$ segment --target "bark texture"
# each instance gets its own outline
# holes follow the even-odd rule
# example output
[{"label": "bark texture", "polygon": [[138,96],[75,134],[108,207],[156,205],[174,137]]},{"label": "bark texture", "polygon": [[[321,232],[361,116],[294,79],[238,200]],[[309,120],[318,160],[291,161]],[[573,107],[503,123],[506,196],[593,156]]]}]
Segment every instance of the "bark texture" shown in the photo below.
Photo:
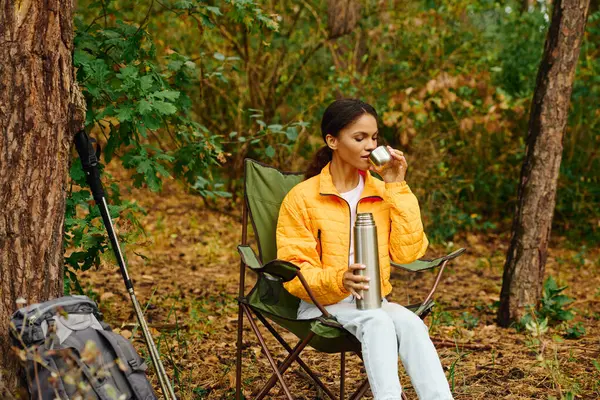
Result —
[{"label": "bark texture", "polygon": [[73,41],[73,2],[69,0],[0,0],[0,373],[4,390],[15,390],[17,362],[10,348],[8,332],[10,315],[17,309],[16,300],[23,297],[29,304],[60,296],[63,292],[63,226],[71,142],[75,132],[83,126],[84,102],[75,81],[72,63]]},{"label": "bark texture", "polygon": [[528,305],[537,305],[541,295],[547,255],[547,251],[555,205],[557,182],[563,147],[562,143],[567,121],[571,92],[589,7],[589,0],[559,0],[554,2],[554,6],[551,23],[547,36],[543,55],[539,70],[531,108],[525,160],[522,168],[518,196],[519,200],[513,221],[512,236],[505,265],[498,318],[499,325],[506,326],[522,317]]},{"label": "bark texture", "polygon": [[355,28],[360,18],[360,4],[355,0],[328,0],[328,28],[331,40],[349,33]]}]

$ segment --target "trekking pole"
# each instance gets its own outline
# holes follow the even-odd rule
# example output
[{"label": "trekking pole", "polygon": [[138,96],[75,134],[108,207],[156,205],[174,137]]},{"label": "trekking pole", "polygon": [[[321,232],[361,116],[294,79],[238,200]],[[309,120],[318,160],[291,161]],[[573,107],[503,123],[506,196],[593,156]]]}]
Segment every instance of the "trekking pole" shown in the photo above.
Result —
[{"label": "trekking pole", "polygon": [[143,315],[141,307],[136,297],[134,290],[117,238],[110,216],[108,206],[106,201],[98,167],[98,162],[93,145],[93,139],[89,138],[85,131],[82,130],[75,135],[75,144],[89,185],[95,202],[98,206],[120,269],[121,274],[130,297],[149,352],[156,371],[160,386],[166,400],[177,400],[167,374],[161,361],[160,356]]}]

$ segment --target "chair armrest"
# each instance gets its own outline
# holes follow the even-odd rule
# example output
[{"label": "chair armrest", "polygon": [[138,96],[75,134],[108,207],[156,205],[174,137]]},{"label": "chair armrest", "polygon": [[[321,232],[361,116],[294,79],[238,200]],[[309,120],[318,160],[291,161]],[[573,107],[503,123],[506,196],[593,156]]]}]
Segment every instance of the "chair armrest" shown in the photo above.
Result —
[{"label": "chair armrest", "polygon": [[262,268],[262,264],[258,258],[258,257],[254,251],[250,246],[246,245],[238,245],[238,251],[241,257],[243,263],[249,267],[253,270],[257,270]]},{"label": "chair armrest", "polygon": [[265,273],[271,276],[280,278],[283,282],[287,282],[295,278],[299,270],[299,268],[290,262],[277,259],[271,261],[266,264],[262,265],[253,249],[247,245],[238,245],[238,251],[244,264],[245,264],[258,274]]},{"label": "chair armrest", "polygon": [[434,283],[429,293],[415,313],[420,316],[425,311],[429,309],[433,303],[431,299],[436,290],[439,283],[446,264],[451,260],[463,254],[466,250],[465,248],[461,248],[443,257],[432,260],[418,260],[410,264],[398,264],[392,263],[392,266],[415,272],[430,269],[441,265],[441,266]]},{"label": "chair armrest", "polygon": [[238,245],[238,251],[244,264],[245,264],[258,274],[266,274],[267,276],[280,278],[284,282],[289,282],[297,276],[313,302],[323,314],[324,318],[331,318],[331,316],[326,310],[318,301],[300,271],[300,268],[288,261],[276,259],[271,261],[264,265],[262,265],[252,248],[247,245]]},{"label": "chair armrest", "polygon": [[440,266],[443,262],[451,260],[458,257],[466,251],[466,248],[461,248],[445,256],[431,260],[425,259],[420,259],[408,264],[402,264],[391,262],[391,266],[396,268],[400,268],[414,272],[428,270]]}]

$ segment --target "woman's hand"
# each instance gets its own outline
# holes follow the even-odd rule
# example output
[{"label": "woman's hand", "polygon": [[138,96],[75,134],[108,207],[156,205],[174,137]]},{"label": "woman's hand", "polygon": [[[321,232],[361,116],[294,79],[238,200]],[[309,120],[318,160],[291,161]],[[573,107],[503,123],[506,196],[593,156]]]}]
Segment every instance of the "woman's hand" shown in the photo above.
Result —
[{"label": "woman's hand", "polygon": [[361,264],[353,264],[348,267],[348,270],[344,273],[343,278],[343,286],[353,295],[358,299],[362,299],[362,298],[357,291],[369,289],[368,282],[370,280],[367,276],[354,275],[354,271],[363,269],[367,268]]},{"label": "woman's hand", "polygon": [[370,170],[377,172],[383,179],[385,183],[397,182],[401,182],[405,180],[406,171],[408,167],[406,159],[401,151],[394,149],[388,145],[387,148],[391,155],[391,160],[387,163],[381,167],[370,166]]}]

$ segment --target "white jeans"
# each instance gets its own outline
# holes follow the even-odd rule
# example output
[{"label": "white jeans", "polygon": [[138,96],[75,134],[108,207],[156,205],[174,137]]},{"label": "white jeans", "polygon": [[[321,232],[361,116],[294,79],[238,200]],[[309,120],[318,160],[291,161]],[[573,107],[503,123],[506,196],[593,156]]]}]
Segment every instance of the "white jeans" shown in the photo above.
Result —
[{"label": "white jeans", "polygon": [[[398,354],[403,364],[420,400],[449,400],[453,399],[448,383],[435,348],[429,337],[428,328],[416,314],[398,304],[391,303],[384,299],[381,309],[369,310],[357,310],[353,295],[341,301],[341,302],[325,307],[339,322],[361,342],[364,363],[373,396],[377,400],[401,400],[401,388],[398,373]],[[306,319],[318,317],[322,314],[313,304],[302,301],[298,311],[298,319]]]}]

